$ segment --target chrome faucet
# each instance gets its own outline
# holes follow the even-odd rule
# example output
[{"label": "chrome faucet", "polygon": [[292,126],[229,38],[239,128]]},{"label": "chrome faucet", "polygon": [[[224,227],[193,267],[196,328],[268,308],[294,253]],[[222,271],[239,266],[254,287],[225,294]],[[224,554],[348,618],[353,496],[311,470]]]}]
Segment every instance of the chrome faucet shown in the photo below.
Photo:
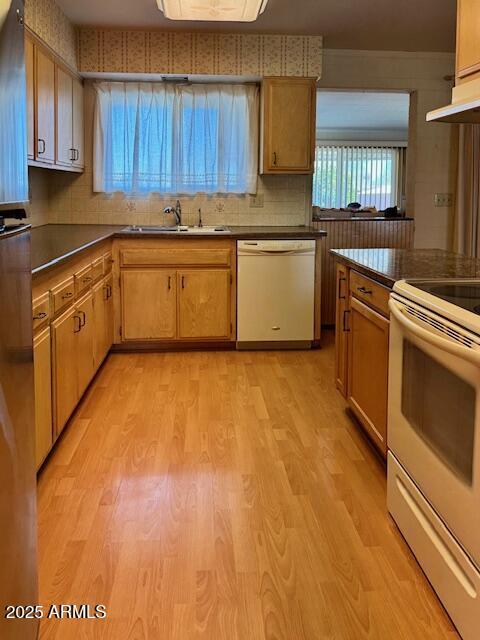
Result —
[{"label": "chrome faucet", "polygon": [[164,208],[164,213],[167,214],[173,213],[175,217],[176,225],[181,227],[182,223],[182,213],[181,204],[179,200],[177,200],[175,206],[176,207],[170,206],[168,206]]}]

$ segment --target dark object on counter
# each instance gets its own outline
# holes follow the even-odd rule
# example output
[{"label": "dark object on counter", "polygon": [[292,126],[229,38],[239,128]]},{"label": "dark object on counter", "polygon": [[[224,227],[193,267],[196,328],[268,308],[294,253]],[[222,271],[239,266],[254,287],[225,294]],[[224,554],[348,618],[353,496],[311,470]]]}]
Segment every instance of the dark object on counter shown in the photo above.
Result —
[{"label": "dark object on counter", "polygon": [[390,218],[401,217],[401,215],[399,211],[397,206],[393,206],[395,207],[389,207],[382,211],[381,213],[383,213],[385,218]]},{"label": "dark object on counter", "polygon": [[357,202],[352,202],[354,203],[350,203],[347,205],[347,209],[355,210],[359,210],[363,207],[362,206],[361,204]]}]

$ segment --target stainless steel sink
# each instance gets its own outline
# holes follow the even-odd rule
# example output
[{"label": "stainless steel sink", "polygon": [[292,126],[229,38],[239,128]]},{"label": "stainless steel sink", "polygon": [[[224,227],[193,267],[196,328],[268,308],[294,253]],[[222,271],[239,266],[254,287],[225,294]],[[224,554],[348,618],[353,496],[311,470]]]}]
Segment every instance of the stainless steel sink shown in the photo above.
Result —
[{"label": "stainless steel sink", "polygon": [[134,233],[182,233],[189,234],[193,233],[197,234],[206,233],[210,233],[227,234],[232,232],[226,227],[221,225],[213,226],[207,226],[207,225],[200,227],[196,226],[192,227],[188,226],[143,226],[131,225],[126,228],[126,231]]}]

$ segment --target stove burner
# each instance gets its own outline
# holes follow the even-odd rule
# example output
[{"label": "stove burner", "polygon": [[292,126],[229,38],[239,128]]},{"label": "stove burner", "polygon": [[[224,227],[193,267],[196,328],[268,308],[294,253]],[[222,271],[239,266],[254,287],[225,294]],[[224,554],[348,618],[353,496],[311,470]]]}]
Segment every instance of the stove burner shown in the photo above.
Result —
[{"label": "stove burner", "polygon": [[456,299],[456,298],[463,299],[477,299],[480,303],[480,285],[460,284],[445,284],[441,285],[434,285],[430,286],[429,291],[434,295]]}]

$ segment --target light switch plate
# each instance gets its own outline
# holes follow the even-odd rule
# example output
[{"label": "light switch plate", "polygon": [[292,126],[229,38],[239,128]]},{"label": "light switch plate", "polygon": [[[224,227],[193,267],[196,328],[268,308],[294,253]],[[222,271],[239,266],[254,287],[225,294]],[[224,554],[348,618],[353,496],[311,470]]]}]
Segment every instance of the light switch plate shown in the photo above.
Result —
[{"label": "light switch plate", "polygon": [[436,193],[434,197],[434,201],[435,207],[451,207],[453,204],[453,194],[449,193]]},{"label": "light switch plate", "polygon": [[264,195],[262,194],[258,194],[254,195],[250,195],[250,202],[249,204],[250,208],[263,208],[264,206]]}]

